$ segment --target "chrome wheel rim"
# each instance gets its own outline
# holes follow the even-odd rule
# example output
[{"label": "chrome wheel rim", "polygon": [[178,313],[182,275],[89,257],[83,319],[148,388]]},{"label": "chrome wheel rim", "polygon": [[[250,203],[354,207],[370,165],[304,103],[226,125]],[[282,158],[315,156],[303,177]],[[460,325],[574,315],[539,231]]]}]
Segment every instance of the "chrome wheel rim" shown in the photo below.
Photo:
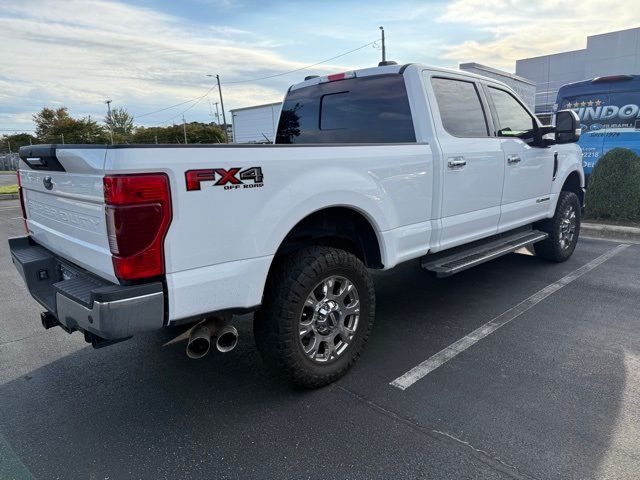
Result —
[{"label": "chrome wheel rim", "polygon": [[317,284],[311,291],[305,301],[299,321],[298,330],[300,344],[306,356],[311,360],[318,363],[326,363],[337,359],[345,352],[353,340],[358,326],[360,315],[360,305],[358,292],[354,284],[346,277],[334,275],[326,278]]},{"label": "chrome wheel rim", "polygon": [[563,213],[560,220],[560,226],[559,239],[561,248],[566,249],[570,247],[574,239],[577,225],[577,217],[575,209],[573,206],[569,206]]}]

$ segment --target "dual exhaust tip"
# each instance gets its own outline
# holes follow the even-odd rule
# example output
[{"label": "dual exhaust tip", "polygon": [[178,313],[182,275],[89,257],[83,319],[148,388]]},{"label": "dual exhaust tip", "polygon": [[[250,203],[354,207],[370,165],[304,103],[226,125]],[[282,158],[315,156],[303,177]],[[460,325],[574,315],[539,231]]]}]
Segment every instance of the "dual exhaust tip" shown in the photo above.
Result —
[{"label": "dual exhaust tip", "polygon": [[186,351],[188,357],[192,359],[198,359],[207,355],[210,350],[212,341],[215,342],[215,346],[217,350],[224,353],[229,352],[237,346],[238,340],[238,333],[235,327],[222,323],[220,319],[207,319],[194,326],[191,330],[188,341]]}]

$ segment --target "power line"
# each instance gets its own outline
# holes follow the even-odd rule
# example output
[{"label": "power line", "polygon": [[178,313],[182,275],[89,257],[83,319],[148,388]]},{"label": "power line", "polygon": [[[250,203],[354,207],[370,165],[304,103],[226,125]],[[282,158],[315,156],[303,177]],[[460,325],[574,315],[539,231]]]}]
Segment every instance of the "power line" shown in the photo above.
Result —
[{"label": "power line", "polygon": [[[378,40],[375,40],[351,50],[313,64],[287,71],[267,76],[250,79],[222,83],[222,85],[230,85],[235,84],[255,82],[287,75],[293,73],[308,69],[350,54],[367,47],[376,44]],[[138,115],[134,115],[134,118],[138,118],[158,113],[193,102],[196,102],[185,110],[162,122],[155,123],[154,125],[167,122],[178,117],[195,106],[215,88],[214,84],[204,95],[157,110]]]},{"label": "power line", "polygon": [[[287,71],[275,74],[251,79],[234,81],[222,83],[222,85],[230,85],[255,82],[279,77],[305,70],[342,57],[376,44],[379,40],[375,40],[343,53],[312,64]],[[134,118],[139,118],[151,115],[194,102],[194,103],[184,110],[169,118],[163,121],[151,125],[159,125],[170,121],[182,115],[200,103],[201,100],[209,95],[217,85],[213,85],[203,95],[175,104],[163,108],[137,115],[133,115]],[[14,131],[18,130],[25,131],[36,131],[32,129],[0,129],[0,131]]]},{"label": "power line", "polygon": [[336,59],[345,56],[354,52],[375,44],[378,41],[376,40],[349,51],[343,53],[311,65],[306,66],[285,72],[275,74],[268,76],[245,80],[236,81],[228,82],[223,83],[222,85],[227,85],[252,82],[264,80],[286,75],[308,69],[316,66]]},{"label": "power line", "polygon": [[152,124],[153,126],[158,125],[164,123],[166,123],[182,115],[200,103],[200,101],[208,95],[216,86],[217,85],[214,85],[203,95],[192,100],[190,101],[195,101],[195,103],[194,103],[187,108],[181,112],[163,121]]},{"label": "power line", "polygon": [[163,111],[169,110],[169,109],[189,103],[193,102],[196,99],[192,99],[176,104],[160,109],[150,112],[134,116],[136,118],[138,118],[154,114],[155,113],[159,113]]}]

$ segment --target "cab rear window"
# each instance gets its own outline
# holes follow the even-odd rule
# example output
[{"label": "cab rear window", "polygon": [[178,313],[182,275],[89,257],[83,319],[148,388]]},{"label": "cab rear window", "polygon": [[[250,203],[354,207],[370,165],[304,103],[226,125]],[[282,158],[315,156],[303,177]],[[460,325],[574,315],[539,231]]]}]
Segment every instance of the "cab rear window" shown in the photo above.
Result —
[{"label": "cab rear window", "polygon": [[392,74],[349,79],[315,85],[291,91],[286,97],[280,118],[276,140],[278,144],[330,143],[410,143],[416,141],[414,128],[405,85],[402,75]]}]

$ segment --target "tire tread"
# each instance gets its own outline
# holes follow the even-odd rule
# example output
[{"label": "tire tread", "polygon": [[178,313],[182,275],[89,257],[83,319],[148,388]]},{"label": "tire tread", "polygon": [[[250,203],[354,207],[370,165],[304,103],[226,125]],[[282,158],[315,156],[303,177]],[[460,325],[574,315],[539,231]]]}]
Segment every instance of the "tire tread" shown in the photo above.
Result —
[{"label": "tire tread", "polygon": [[[294,384],[308,388],[317,388],[333,382],[345,374],[358,358],[369,337],[373,324],[375,305],[375,294],[372,280],[365,266],[355,255],[340,249],[318,246],[313,246],[298,250],[278,261],[268,279],[262,308],[256,314],[254,322],[254,331],[257,347],[264,359],[291,380]],[[349,347],[353,351],[345,351],[349,359],[338,368],[319,373],[304,363],[305,359],[298,346],[293,340],[292,330],[298,321],[297,314],[300,303],[306,296],[308,291],[322,274],[333,269],[344,269],[351,270],[365,282],[366,291],[358,294],[368,296],[368,312],[361,312],[359,329],[364,327],[359,341]]]},{"label": "tire tread", "polygon": [[[574,192],[562,191],[559,197],[555,213],[553,217],[540,222],[536,226],[538,229],[548,234],[548,238],[534,244],[534,248],[536,255],[545,260],[558,263],[568,260],[572,255],[580,233],[580,202],[577,196]],[[559,240],[560,219],[561,213],[569,204],[573,204],[576,211],[577,221],[575,236],[572,247],[568,250],[564,250],[560,247]]]}]

